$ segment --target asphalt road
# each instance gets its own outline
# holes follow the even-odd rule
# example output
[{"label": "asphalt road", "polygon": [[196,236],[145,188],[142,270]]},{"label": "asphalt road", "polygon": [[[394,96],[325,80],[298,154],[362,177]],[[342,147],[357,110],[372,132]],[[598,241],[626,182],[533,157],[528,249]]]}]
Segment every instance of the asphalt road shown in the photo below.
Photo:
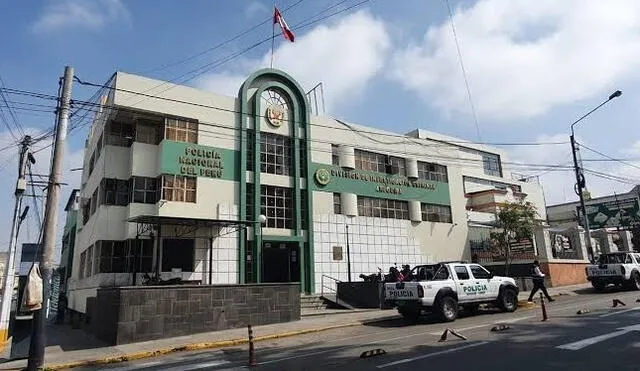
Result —
[{"label": "asphalt road", "polygon": [[[256,343],[256,368],[260,370],[405,370],[409,369],[498,370],[540,371],[545,370],[640,370],[640,303],[636,303],[640,292],[610,292],[602,294],[591,293],[575,296],[560,297],[548,306],[549,321],[542,322],[540,307],[508,314],[489,312],[465,316],[452,323],[442,324],[428,317],[422,318],[418,323],[408,324],[401,319],[363,326],[342,329],[268,342]],[[177,354],[94,369],[117,371],[142,370],[239,370],[247,368],[248,352],[246,346],[219,350]],[[438,342],[442,333],[448,326],[467,338],[463,340],[449,334],[446,342]],[[361,353],[372,349],[383,349],[385,354],[364,359],[360,358]],[[511,328],[500,332],[489,331],[495,324],[506,324]],[[620,298],[627,306],[612,308],[612,298]],[[575,313],[581,309],[589,309],[589,313],[581,315]]]}]

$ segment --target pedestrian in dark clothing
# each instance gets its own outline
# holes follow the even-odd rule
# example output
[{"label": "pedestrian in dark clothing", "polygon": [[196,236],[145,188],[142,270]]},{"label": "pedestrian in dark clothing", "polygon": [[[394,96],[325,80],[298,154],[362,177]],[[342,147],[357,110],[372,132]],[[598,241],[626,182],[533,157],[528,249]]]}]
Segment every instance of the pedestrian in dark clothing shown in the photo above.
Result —
[{"label": "pedestrian in dark clothing", "polygon": [[549,302],[556,301],[550,297],[544,283],[545,274],[541,271],[539,261],[536,260],[533,262],[532,273],[533,288],[528,299],[529,302],[533,301],[534,296],[538,290],[541,290],[546,297]]}]

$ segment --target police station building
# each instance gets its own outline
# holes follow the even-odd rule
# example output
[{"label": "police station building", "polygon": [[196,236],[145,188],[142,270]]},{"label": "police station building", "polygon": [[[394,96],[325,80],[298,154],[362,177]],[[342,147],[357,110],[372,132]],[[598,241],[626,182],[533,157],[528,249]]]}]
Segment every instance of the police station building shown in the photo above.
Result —
[{"label": "police station building", "polygon": [[276,69],[263,69],[248,77],[234,98],[120,72],[113,75],[86,142],[72,273],[68,283],[69,307],[83,313],[87,297],[95,296],[97,287],[139,285],[151,276],[166,280],[176,278],[201,284],[235,284],[259,282],[300,282],[302,293],[319,293],[328,280],[346,281],[349,261],[352,279],[397,265],[472,258],[469,242],[487,237],[497,203],[507,200],[525,199],[536,204],[541,220],[546,218],[542,189],[538,183],[514,180],[501,150],[417,129],[404,135],[312,114],[304,89],[290,76]]}]

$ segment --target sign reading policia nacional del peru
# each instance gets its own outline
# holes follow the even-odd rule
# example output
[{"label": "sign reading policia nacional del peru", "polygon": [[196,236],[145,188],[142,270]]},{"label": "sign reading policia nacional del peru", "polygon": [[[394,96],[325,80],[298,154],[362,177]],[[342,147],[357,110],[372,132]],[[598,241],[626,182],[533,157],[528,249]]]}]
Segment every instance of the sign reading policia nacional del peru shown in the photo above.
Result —
[{"label": "sign reading policia nacional del peru", "polygon": [[161,144],[161,172],[164,174],[169,174],[230,180],[235,180],[235,167],[237,154],[236,151],[205,146],[187,143],[168,141],[164,140]]},{"label": "sign reading policia nacional del peru", "polygon": [[403,176],[356,170],[345,170],[336,166],[313,163],[312,167],[315,180],[316,190],[323,191],[352,193],[365,196],[406,200],[413,200],[446,205],[450,204],[450,198],[448,184],[440,182],[419,180],[413,180]]}]

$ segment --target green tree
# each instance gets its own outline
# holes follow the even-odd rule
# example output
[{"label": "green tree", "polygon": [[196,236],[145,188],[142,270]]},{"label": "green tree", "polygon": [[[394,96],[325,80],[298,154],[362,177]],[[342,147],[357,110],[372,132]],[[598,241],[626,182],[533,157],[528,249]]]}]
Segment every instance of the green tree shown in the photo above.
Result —
[{"label": "green tree", "polygon": [[512,261],[510,243],[513,240],[532,239],[536,227],[540,224],[536,207],[530,202],[518,201],[520,202],[506,202],[498,205],[498,211],[496,215],[497,228],[491,235],[494,245],[502,254],[505,258],[505,276],[509,275],[509,268]]}]

